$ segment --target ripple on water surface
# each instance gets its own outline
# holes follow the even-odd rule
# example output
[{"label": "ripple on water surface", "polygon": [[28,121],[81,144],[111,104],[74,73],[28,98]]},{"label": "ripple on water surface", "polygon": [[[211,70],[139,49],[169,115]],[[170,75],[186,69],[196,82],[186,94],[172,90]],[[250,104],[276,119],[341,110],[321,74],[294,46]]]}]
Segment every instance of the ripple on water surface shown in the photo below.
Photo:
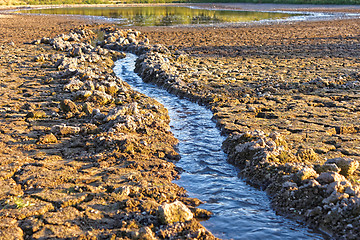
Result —
[{"label": "ripple on water surface", "polygon": [[173,133],[179,140],[178,150],[182,158],[176,165],[184,169],[180,180],[175,182],[186,189],[191,197],[195,197],[205,202],[201,207],[213,212],[215,214],[208,220],[201,223],[218,237],[226,239],[324,239],[323,235],[316,233],[297,223],[276,215],[270,207],[270,202],[265,193],[246,184],[242,179],[238,178],[236,169],[226,162],[226,156],[221,149],[221,145],[224,140],[215,124],[211,119],[212,115],[211,111],[188,100],[179,98],[152,84],[145,83],[133,72],[136,59],[135,55],[130,54],[125,58],[117,61],[114,70],[116,74],[138,91],[156,99],[168,109],[171,120],[171,129]]}]

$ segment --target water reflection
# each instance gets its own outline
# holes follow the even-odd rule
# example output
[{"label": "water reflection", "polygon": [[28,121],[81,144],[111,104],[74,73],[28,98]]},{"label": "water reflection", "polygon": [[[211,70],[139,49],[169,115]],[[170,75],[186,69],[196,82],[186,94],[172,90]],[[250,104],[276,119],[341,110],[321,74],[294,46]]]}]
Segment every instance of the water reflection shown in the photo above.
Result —
[{"label": "water reflection", "polygon": [[243,22],[256,21],[268,19],[282,19],[300,15],[298,14],[293,14],[274,12],[233,11],[219,10],[194,9],[185,7],[163,6],[161,7],[95,7],[61,8],[40,9],[34,10],[26,10],[21,12],[29,13],[52,14],[74,15],[78,15],[101,16],[114,19],[120,24],[126,26],[167,26],[185,24],[207,24],[231,22]]}]

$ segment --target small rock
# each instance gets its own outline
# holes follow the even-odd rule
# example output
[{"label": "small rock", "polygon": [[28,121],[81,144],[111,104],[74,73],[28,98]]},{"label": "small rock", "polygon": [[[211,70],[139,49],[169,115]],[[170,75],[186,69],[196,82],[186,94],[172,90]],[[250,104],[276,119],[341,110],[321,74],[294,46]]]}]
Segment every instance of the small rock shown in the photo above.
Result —
[{"label": "small rock", "polygon": [[142,227],[139,231],[139,235],[138,239],[141,240],[156,240],[155,236],[154,238],[154,233],[152,231],[149,227]]},{"label": "small rock", "polygon": [[168,224],[176,222],[182,222],[191,220],[193,218],[193,214],[188,207],[181,202],[177,200],[175,202],[167,204],[168,203],[162,204],[164,205],[159,206],[158,211],[159,220],[164,224]]},{"label": "small rock", "polygon": [[114,108],[110,110],[108,114],[104,120],[106,122],[110,122],[108,121],[114,120],[119,116],[124,114],[125,112],[124,107],[120,107],[122,108]]},{"label": "small rock", "polygon": [[61,59],[60,59],[56,62],[55,66],[58,70],[71,69],[76,69],[78,65],[78,60],[75,58],[69,58],[65,57]]},{"label": "small rock", "polygon": [[55,135],[51,133],[40,137],[38,143],[39,144],[46,144],[57,143],[57,139]]},{"label": "small rock", "polygon": [[106,91],[105,89],[106,93],[107,93],[111,95],[115,95],[119,90],[119,88],[116,83],[117,82],[111,82],[107,84],[106,87]]},{"label": "small rock", "polygon": [[290,189],[297,188],[298,187],[296,183],[288,181],[286,183],[285,181],[282,185],[283,188]]},{"label": "small rock", "polygon": [[344,198],[349,198],[349,195],[345,193],[340,193],[336,191],[334,191],[331,195],[323,200],[322,203],[326,204],[335,203],[339,201]]},{"label": "small rock", "polygon": [[84,84],[83,82],[77,79],[72,79],[69,83],[65,85],[63,89],[66,91],[74,92],[75,91],[79,90]]},{"label": "small rock", "polygon": [[335,164],[341,169],[340,174],[347,176],[351,175],[356,171],[359,166],[359,162],[356,160],[350,158],[346,158],[345,157],[341,158],[336,158],[330,159],[325,163],[328,164]]},{"label": "small rock", "polygon": [[335,172],[339,173],[341,169],[335,164],[333,163],[326,163],[322,165],[315,165],[314,168],[319,174],[323,172]]},{"label": "small rock", "polygon": [[304,167],[304,168],[297,172],[296,175],[297,180],[303,181],[307,179],[316,178],[319,176],[316,171],[312,168],[308,167]]},{"label": "small rock", "polygon": [[337,181],[346,181],[345,177],[336,172],[324,172],[319,175],[316,180],[320,182],[320,183],[327,184]]},{"label": "small rock", "polygon": [[111,102],[112,100],[112,96],[105,93],[101,91],[95,90],[90,98],[91,101],[95,102],[95,103],[100,105],[104,105]]},{"label": "small rock", "polygon": [[44,118],[46,117],[46,113],[44,111],[40,110],[41,111],[34,111],[30,112],[25,116],[28,118]]},{"label": "small rock", "polygon": [[67,113],[67,112],[76,113],[78,112],[78,109],[76,104],[72,101],[68,99],[66,99],[60,102],[60,106],[61,110]]},{"label": "small rock", "polygon": [[69,126],[63,125],[56,125],[52,127],[51,131],[54,133],[61,135],[71,135],[78,134],[80,132],[80,128],[78,127]]},{"label": "small rock", "polygon": [[84,90],[82,91],[76,91],[78,92],[74,93],[73,98],[74,101],[83,101],[87,99],[92,95],[92,91],[88,91]]}]

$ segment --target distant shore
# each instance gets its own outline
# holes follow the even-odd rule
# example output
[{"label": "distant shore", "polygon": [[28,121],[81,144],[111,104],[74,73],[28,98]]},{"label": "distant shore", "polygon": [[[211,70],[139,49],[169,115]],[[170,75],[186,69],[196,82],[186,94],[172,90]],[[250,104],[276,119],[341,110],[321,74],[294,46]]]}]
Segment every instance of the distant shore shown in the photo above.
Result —
[{"label": "distant shore", "polygon": [[161,3],[141,4],[137,4],[74,4],[52,5],[9,5],[11,6],[0,5],[0,10],[3,9],[7,10],[11,9],[34,8],[46,8],[61,7],[65,8],[70,7],[129,7],[152,6],[189,6],[205,8],[210,9],[225,9],[234,10],[257,11],[313,11],[346,12],[360,12],[360,5],[323,5],[301,4],[271,4],[233,3]]}]

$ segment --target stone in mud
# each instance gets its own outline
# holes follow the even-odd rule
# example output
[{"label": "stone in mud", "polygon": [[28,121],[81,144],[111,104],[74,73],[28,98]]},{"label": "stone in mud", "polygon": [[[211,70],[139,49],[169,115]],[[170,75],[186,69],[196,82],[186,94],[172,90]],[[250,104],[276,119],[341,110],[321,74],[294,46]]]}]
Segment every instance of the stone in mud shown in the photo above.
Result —
[{"label": "stone in mud", "polygon": [[309,167],[304,167],[304,168],[300,170],[295,174],[296,178],[295,180],[299,181],[303,181],[307,179],[311,179],[316,178],[319,176],[315,170],[313,168]]},{"label": "stone in mud", "polygon": [[320,173],[327,172],[335,172],[339,173],[341,170],[336,164],[332,163],[326,163],[322,165],[314,165],[314,170],[315,168],[316,172],[320,174]]},{"label": "stone in mud", "polygon": [[95,90],[90,98],[91,101],[99,105],[105,105],[111,102],[113,98],[112,97],[112,96],[105,93],[101,91]]},{"label": "stone in mud", "polygon": [[46,37],[43,37],[40,41],[42,42],[40,43],[46,44],[50,44],[51,41],[50,38]]},{"label": "stone in mud", "polygon": [[51,133],[40,137],[37,143],[40,144],[46,144],[57,143],[57,139],[56,136]]},{"label": "stone in mud", "polygon": [[29,112],[26,116],[28,118],[44,118],[46,117],[46,113],[44,111],[40,110],[38,111],[33,111]]},{"label": "stone in mud", "polygon": [[183,222],[191,220],[193,218],[193,214],[188,207],[181,202],[180,201],[176,201],[172,203],[166,203],[162,205],[158,208],[158,214],[160,222],[164,224],[168,224],[176,222]]},{"label": "stone in mud", "polygon": [[74,113],[78,113],[78,109],[76,104],[72,101],[68,99],[66,99],[60,102],[60,109],[66,113],[69,112]]},{"label": "stone in mud", "polygon": [[83,101],[87,99],[92,95],[92,91],[88,91],[84,90],[82,91],[78,91],[73,94],[73,100],[76,101]]},{"label": "stone in mud", "polygon": [[142,240],[156,240],[156,239],[153,232],[152,231],[149,227],[142,227],[139,231],[135,231],[131,232],[131,239]]},{"label": "stone in mud", "polygon": [[333,203],[333,204],[345,198],[349,198],[349,195],[345,193],[340,193],[336,191],[334,191],[330,196],[324,199],[323,199],[322,203],[327,204]]},{"label": "stone in mud", "polygon": [[328,184],[337,181],[346,181],[345,177],[336,172],[322,172],[316,179],[317,181],[323,184]]},{"label": "stone in mud", "polygon": [[110,122],[108,121],[114,120],[119,116],[124,114],[125,112],[125,111],[124,107],[119,107],[121,108],[114,108],[110,110],[108,114],[104,120],[106,122]]},{"label": "stone in mud", "polygon": [[79,127],[67,126],[65,124],[63,125],[56,125],[52,127],[51,131],[56,134],[63,135],[71,135],[78,134],[80,132],[80,128]]},{"label": "stone in mud", "polygon": [[108,93],[110,95],[114,95],[121,89],[117,86],[116,82],[110,82],[105,85],[105,89],[106,93]]},{"label": "stone in mud", "polygon": [[335,164],[341,169],[340,174],[347,176],[351,175],[357,170],[359,166],[359,162],[356,160],[349,158],[341,157],[343,158],[336,158],[330,159],[325,163],[330,164]]},{"label": "stone in mud", "polygon": [[77,79],[72,79],[69,83],[65,85],[63,89],[64,91],[68,91],[73,92],[79,90],[84,84],[83,82]]},{"label": "stone in mud", "polygon": [[65,57],[60,59],[56,62],[55,67],[59,70],[72,69],[76,69],[78,65],[78,60],[75,58],[69,58]]}]

